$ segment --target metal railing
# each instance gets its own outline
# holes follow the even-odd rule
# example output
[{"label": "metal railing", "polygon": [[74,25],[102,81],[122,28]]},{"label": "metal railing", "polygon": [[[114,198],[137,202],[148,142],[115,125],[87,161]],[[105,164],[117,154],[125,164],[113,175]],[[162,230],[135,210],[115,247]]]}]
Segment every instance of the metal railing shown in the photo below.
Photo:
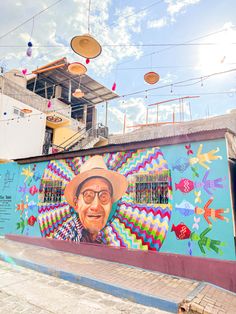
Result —
[{"label": "metal railing", "polygon": [[79,149],[83,148],[90,143],[93,139],[101,137],[106,138],[108,138],[108,127],[105,126],[100,123],[90,129],[86,131],[86,127],[76,133],[66,140],[59,145],[56,145],[52,143],[45,143],[43,147],[43,154],[46,154],[60,152],[69,151],[76,147]]}]

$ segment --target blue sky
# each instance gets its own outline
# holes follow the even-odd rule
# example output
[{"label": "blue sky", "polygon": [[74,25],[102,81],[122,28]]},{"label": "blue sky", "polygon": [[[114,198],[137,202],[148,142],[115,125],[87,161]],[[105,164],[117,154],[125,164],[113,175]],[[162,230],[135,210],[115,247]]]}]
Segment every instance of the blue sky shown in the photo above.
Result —
[{"label": "blue sky", "polygon": [[[111,133],[122,132],[125,111],[128,126],[146,123],[146,109],[149,104],[186,96],[200,96],[199,98],[184,100],[181,105],[185,120],[202,118],[214,115],[223,114],[236,107],[236,71],[219,75],[212,75],[205,80],[205,76],[229,70],[236,68],[236,0],[230,0],[151,0],[91,0],[90,27],[91,33],[101,44],[103,48],[102,54],[88,65],[88,70],[87,74],[111,89],[115,80],[117,85],[116,92],[120,95],[135,94],[122,97],[109,103],[108,108],[108,123]],[[64,0],[38,16],[34,20],[34,27],[31,17],[48,6],[56,2],[56,0],[9,0],[0,2],[1,21],[0,42],[0,64],[4,64],[9,69],[15,68],[32,70],[37,67],[64,56],[68,58],[69,62],[78,61],[85,63],[84,59],[73,53],[69,45],[73,36],[87,33],[88,25],[88,0]],[[177,121],[179,117],[180,102],[176,100],[159,106],[159,121],[170,121],[174,112]],[[144,73],[155,70],[160,76],[160,81],[154,85],[149,85],[143,80]],[[31,32],[34,46],[32,58],[25,57],[25,53]],[[105,105],[97,105],[98,122],[105,122]],[[148,116],[148,123],[156,122],[156,107],[149,107]],[[30,21],[8,35],[4,35],[27,19]],[[180,84],[179,82],[194,78],[197,79]],[[183,44],[178,46],[173,44]]]}]

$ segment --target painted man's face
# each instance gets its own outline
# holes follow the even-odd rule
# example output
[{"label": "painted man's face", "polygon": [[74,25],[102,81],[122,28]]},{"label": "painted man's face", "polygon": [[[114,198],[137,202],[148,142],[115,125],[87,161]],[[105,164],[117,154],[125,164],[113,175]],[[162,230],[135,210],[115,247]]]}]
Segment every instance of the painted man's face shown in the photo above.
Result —
[{"label": "painted man's face", "polygon": [[102,178],[92,178],[89,180],[87,180],[81,188],[77,203],[75,209],[79,216],[81,222],[85,228],[93,235],[97,235],[100,230],[105,226],[109,216],[111,210],[112,204],[111,188],[109,182]]}]

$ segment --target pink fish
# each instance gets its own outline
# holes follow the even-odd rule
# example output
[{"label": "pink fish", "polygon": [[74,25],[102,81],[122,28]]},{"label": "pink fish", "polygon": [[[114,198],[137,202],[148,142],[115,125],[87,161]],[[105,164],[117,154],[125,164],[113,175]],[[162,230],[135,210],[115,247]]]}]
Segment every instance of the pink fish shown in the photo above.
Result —
[{"label": "pink fish", "polygon": [[188,193],[194,189],[194,182],[191,180],[184,178],[182,179],[181,179],[179,183],[175,183],[175,189],[178,190],[179,190],[184,193]]},{"label": "pink fish", "polygon": [[183,223],[181,223],[183,222],[179,223],[176,227],[173,223],[172,227],[171,232],[174,231],[176,235],[177,239],[182,240],[190,238],[191,232],[189,228]]},{"label": "pink fish", "polygon": [[37,192],[38,194],[38,190],[36,186],[34,185],[30,187],[29,192],[32,196],[36,194]]}]

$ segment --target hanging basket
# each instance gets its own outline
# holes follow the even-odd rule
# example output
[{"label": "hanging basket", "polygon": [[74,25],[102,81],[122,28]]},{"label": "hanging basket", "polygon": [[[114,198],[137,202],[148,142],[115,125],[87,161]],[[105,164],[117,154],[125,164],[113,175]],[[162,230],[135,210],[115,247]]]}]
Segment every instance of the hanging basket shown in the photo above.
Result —
[{"label": "hanging basket", "polygon": [[149,84],[154,84],[158,82],[160,78],[160,76],[155,72],[149,72],[145,74],[144,77],[145,82],[147,82]]},{"label": "hanging basket", "polygon": [[83,95],[85,95],[83,91],[82,92],[80,88],[78,88],[78,90],[77,88],[73,94],[72,93],[73,97],[77,98],[81,98],[85,96]]},{"label": "hanging basket", "polygon": [[77,62],[74,62],[68,65],[68,70],[71,74],[76,75],[83,75],[87,72],[87,68],[81,63]]},{"label": "hanging basket", "polygon": [[96,39],[95,39],[89,34],[84,34],[86,35],[82,35],[73,37],[70,44],[73,51],[77,54],[85,58],[90,59],[96,58],[96,57],[100,55],[102,51],[102,47],[101,46]]}]

